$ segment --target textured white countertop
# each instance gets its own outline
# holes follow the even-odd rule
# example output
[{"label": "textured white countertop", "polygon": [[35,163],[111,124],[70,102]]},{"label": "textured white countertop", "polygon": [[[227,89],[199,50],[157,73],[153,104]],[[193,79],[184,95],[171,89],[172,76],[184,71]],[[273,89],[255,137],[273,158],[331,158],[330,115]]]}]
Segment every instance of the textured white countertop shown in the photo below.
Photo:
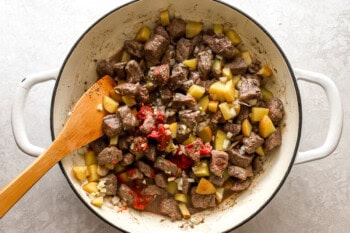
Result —
[{"label": "textured white countertop", "polygon": [[[350,132],[349,120],[350,76],[350,0],[293,1],[285,0],[255,1],[251,0],[227,1],[249,14],[263,25],[279,43],[293,66],[323,73],[332,78],[340,90],[344,108],[344,125],[342,138],[336,151],[328,158],[310,163],[294,166],[284,185],[272,201],[253,219],[235,231],[239,233],[248,232],[270,233],[305,232],[350,232],[350,144],[347,140]],[[11,128],[10,112],[16,87],[25,75],[60,66],[71,47],[87,27],[107,12],[126,1],[114,0],[94,1],[90,0],[62,1],[50,1],[0,0],[0,110],[0,188],[4,186],[21,171],[32,162],[34,158],[27,156],[18,149],[13,138]],[[0,222],[0,233],[19,233],[36,232],[47,233],[70,232],[119,232],[89,211],[72,191],[57,164],[16,204]],[[326,98],[320,87],[300,82],[304,116],[301,151],[321,145],[327,134],[329,111]],[[31,92],[25,109],[27,128],[31,141],[35,144],[46,148],[51,142],[49,127],[49,111],[53,82],[39,84]]]}]

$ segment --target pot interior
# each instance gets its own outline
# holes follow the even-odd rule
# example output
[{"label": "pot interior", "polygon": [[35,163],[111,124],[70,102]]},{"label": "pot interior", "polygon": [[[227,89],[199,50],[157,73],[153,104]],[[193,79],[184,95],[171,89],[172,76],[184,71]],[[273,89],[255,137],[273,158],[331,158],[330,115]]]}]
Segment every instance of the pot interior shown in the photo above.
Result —
[{"label": "pot interior", "polygon": [[282,99],[285,109],[285,121],[286,127],[283,128],[283,141],[281,147],[269,156],[264,168],[265,170],[260,176],[256,177],[249,189],[245,191],[235,200],[229,199],[214,209],[195,214],[199,217],[204,217],[205,221],[191,229],[183,221],[172,222],[166,218],[149,213],[142,213],[131,209],[119,212],[105,206],[98,208],[90,205],[90,200],[82,189],[81,184],[74,179],[71,169],[74,164],[82,163],[80,156],[74,153],[62,160],[61,167],[73,189],[86,205],[99,216],[109,223],[123,230],[133,232],[148,232],[153,231],[176,232],[185,228],[189,232],[222,232],[236,227],[249,219],[262,209],[279,189],[287,175],[293,163],[298,146],[301,123],[300,101],[296,84],[288,63],[281,51],[272,39],[262,28],[241,12],[222,3],[211,0],[140,0],[126,5],[109,13],[92,26],[78,41],[67,56],[56,84],[52,102],[51,121],[51,126],[53,138],[57,136],[65,122],[68,113],[74,104],[89,86],[95,82],[97,77],[95,69],[97,60],[109,58],[115,54],[122,46],[124,40],[133,38],[135,34],[142,25],[154,26],[154,22],[158,19],[160,10],[167,9],[176,16],[187,20],[200,21],[204,23],[204,28],[209,28],[214,23],[225,23],[225,29],[232,28],[236,30],[242,38],[244,47],[261,61],[271,66],[274,74],[270,83],[274,95]]}]

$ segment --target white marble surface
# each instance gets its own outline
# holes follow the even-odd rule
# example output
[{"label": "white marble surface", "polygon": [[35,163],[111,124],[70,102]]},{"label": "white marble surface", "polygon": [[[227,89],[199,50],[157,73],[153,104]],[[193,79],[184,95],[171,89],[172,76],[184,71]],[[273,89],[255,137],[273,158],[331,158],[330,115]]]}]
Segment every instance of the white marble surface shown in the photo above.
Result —
[{"label": "white marble surface", "polygon": [[[331,77],[337,84],[344,102],[344,126],[343,135],[337,150],[328,158],[318,161],[293,167],[291,172],[283,187],[270,204],[253,219],[235,231],[240,233],[247,232],[344,232],[350,232],[350,159],[349,155],[350,145],[346,140],[349,136],[349,107],[348,102],[350,95],[348,89],[350,85],[350,0],[291,1],[287,0],[256,1],[252,0],[237,0],[229,2],[246,12],[261,23],[275,38],[283,49],[293,66],[324,73]],[[10,111],[17,85],[25,75],[60,66],[72,45],[86,28],[101,16],[125,1],[117,0],[94,1],[90,0],[63,1],[17,0],[0,0],[0,65],[1,69],[0,86],[0,186],[1,188],[34,160],[18,149],[13,138],[10,123]],[[70,188],[58,166],[55,166],[0,221],[0,233],[29,232],[53,233],[60,232],[118,232],[114,228],[100,220],[83,205]],[[303,104],[304,120],[301,150],[321,145],[326,135],[329,117],[327,100],[320,88],[309,84],[300,83]],[[50,144],[49,119],[49,108],[53,82],[37,85],[31,92],[25,109],[27,126],[31,141],[35,144],[44,147]]]}]

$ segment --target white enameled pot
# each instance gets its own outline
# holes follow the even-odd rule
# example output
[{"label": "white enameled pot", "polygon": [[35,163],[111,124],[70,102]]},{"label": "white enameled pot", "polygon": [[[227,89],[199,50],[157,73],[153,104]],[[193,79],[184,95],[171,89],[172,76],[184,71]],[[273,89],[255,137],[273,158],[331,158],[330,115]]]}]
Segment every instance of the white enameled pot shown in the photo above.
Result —
[{"label": "white enameled pot", "polygon": [[[283,142],[280,148],[270,155],[265,165],[264,173],[255,179],[249,189],[243,192],[235,201],[228,199],[216,208],[196,214],[200,218],[204,217],[205,221],[192,228],[180,228],[185,222],[172,222],[164,217],[148,213],[143,213],[130,209],[119,213],[108,207],[97,208],[91,205],[90,200],[79,184],[74,178],[71,171],[72,165],[80,162],[77,154],[72,154],[61,161],[60,165],[65,176],[75,192],[90,210],[107,222],[121,230],[131,232],[177,232],[186,229],[187,232],[222,232],[236,228],[253,217],[274,197],[286,178],[293,164],[306,162],[322,158],[332,153],[338,143],[341,134],[343,113],[339,93],[331,79],[322,74],[296,69],[292,69],[287,59],[280,48],[268,32],[246,14],[235,8],[219,1],[209,0],[141,0],[131,2],[112,11],[104,16],[94,24],[81,36],[68,55],[60,70],[55,70],[44,72],[26,77],[19,86],[12,112],[12,125],[15,138],[18,145],[24,152],[34,156],[38,155],[44,150],[29,143],[25,130],[23,116],[23,108],[26,97],[30,88],[37,83],[52,79],[57,79],[52,98],[51,111],[51,130],[53,140],[61,130],[71,108],[87,88],[96,81],[96,60],[108,58],[115,54],[117,50],[121,48],[124,40],[132,38],[142,25],[154,26],[161,10],[168,9],[177,16],[187,20],[202,21],[207,28],[214,23],[224,23],[226,28],[234,28],[241,36],[245,47],[261,61],[273,67],[273,79],[271,87],[275,95],[282,99],[285,109],[285,122],[286,126],[283,130]],[[330,124],[328,134],[323,145],[318,148],[303,152],[298,152],[302,121],[301,102],[297,84],[297,80],[304,80],[321,86],[327,95],[330,109]]]}]

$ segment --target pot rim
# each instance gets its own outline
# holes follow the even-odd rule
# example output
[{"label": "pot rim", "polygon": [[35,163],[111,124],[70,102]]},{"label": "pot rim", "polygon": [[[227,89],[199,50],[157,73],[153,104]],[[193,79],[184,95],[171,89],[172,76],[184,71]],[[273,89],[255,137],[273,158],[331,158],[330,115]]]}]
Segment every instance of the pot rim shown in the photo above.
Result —
[{"label": "pot rim", "polygon": [[[238,228],[249,221],[253,218],[266,207],[277,194],[287,178],[290,172],[295,160],[298,150],[301,136],[302,122],[302,107],[300,93],[296,79],[293,70],[289,61],[284,53],[282,49],[277,42],[267,30],[259,23],[253,18],[249,15],[236,7],[224,2],[222,2],[219,0],[212,0],[218,3],[228,7],[237,12],[248,19],[252,22],[264,32],[273,43],[281,54],[287,66],[293,82],[298,104],[299,117],[297,138],[294,149],[293,156],[291,160],[288,168],[283,177],[281,181],[273,193],[265,202],[260,208],[255,211],[248,217],[244,220],[233,227],[224,232],[228,232]],[[77,40],[69,51],[66,57],[63,62],[58,74],[57,80],[54,87],[52,95],[50,113],[50,126],[51,136],[52,140],[55,140],[53,118],[54,107],[57,88],[58,88],[61,77],[61,75],[66,64],[76,47],[88,32],[99,23],[108,16],[120,9],[139,1],[140,0],[133,0],[119,6],[108,12],[102,16],[83,32]],[[109,221],[101,215],[94,211],[92,207],[84,201],[80,194],[76,191],[70,179],[63,166],[60,160],[59,165],[61,170],[68,182],[71,188],[76,195],[87,208],[102,220],[107,223],[111,226],[123,232],[128,232],[123,229],[115,225]]]}]

